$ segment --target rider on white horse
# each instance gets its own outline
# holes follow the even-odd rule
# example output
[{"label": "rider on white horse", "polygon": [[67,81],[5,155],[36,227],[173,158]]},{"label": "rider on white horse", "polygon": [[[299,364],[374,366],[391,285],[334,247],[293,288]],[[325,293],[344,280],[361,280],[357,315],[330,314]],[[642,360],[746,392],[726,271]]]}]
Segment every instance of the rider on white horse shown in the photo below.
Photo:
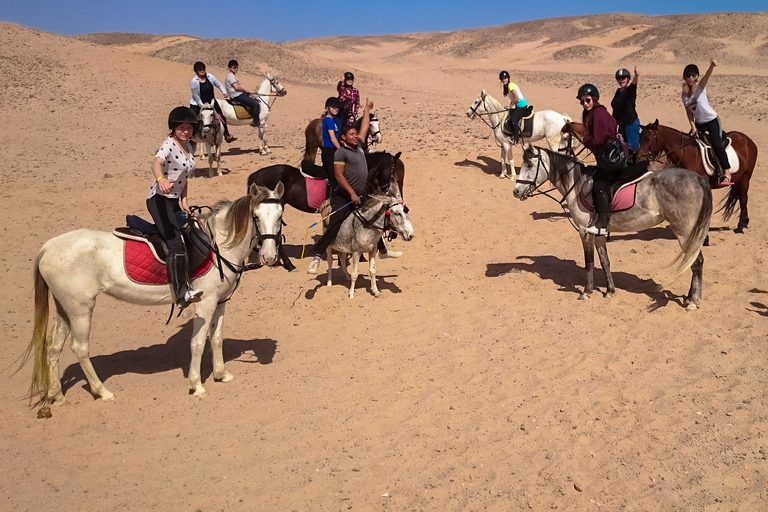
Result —
[{"label": "rider on white horse", "polygon": [[195,174],[195,164],[191,142],[197,122],[197,116],[189,107],[176,107],[169,113],[168,126],[171,131],[169,137],[164,140],[153,161],[152,170],[154,181],[146,200],[148,210],[154,221],[158,231],[167,244],[168,252],[166,263],[168,276],[171,283],[177,307],[183,309],[191,303],[200,301],[201,291],[192,289],[189,280],[189,262],[180,227],[175,214],[182,210],[191,215],[187,195],[189,178]]},{"label": "rider on white horse", "polygon": [[226,142],[230,143],[238,139],[230,135],[226,120],[218,103],[214,99],[214,87],[218,88],[222,93],[225,99],[229,98],[226,89],[213,75],[206,72],[206,67],[203,62],[197,61],[193,67],[195,74],[191,81],[190,85],[192,96],[190,103],[190,107],[198,116],[200,112],[200,105],[205,104],[213,104],[214,108],[219,115],[224,127],[224,137]]},{"label": "rider on white horse", "polygon": [[502,86],[502,92],[505,97],[509,97],[510,101],[509,107],[510,111],[509,117],[507,123],[507,127],[511,129],[511,132],[514,136],[516,142],[520,137],[520,132],[519,123],[523,116],[528,105],[518,85],[510,81],[510,74],[506,71],[501,71],[499,76]]},{"label": "rider on white horse", "polygon": [[259,127],[260,108],[259,101],[253,99],[245,89],[240,85],[239,80],[236,75],[239,69],[239,63],[235,60],[230,60],[228,64],[229,72],[225,80],[225,85],[226,91],[232,101],[241,105],[250,113],[253,119],[252,126]]}]

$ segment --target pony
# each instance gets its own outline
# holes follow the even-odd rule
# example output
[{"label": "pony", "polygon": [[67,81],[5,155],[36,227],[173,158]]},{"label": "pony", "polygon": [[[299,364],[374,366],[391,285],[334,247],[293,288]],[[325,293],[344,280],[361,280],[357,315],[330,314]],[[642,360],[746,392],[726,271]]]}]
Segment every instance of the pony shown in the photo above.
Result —
[{"label": "pony", "polygon": [[[285,96],[287,92],[278,79],[270,74],[267,74],[267,76],[262,82],[257,92],[249,94],[253,99],[260,103],[260,110],[258,124],[258,130],[260,141],[259,153],[263,155],[271,153],[271,149],[269,148],[265,137],[266,125],[269,113],[277,97]],[[217,101],[230,127],[231,126],[239,126],[252,124],[252,118],[240,119],[237,117],[234,106],[227,101],[214,100]]]},{"label": "pony", "polygon": [[[114,396],[99,379],[89,359],[89,340],[92,316],[97,296],[103,292],[117,299],[134,304],[151,305],[171,304],[173,300],[170,285],[149,285],[136,283],[128,278],[124,269],[124,241],[111,233],[81,229],[56,236],[44,244],[34,263],[34,323],[32,337],[22,361],[22,366],[33,356],[34,362],[29,398],[38,405],[49,403],[61,404],[65,402],[60,380],[59,359],[66,338],[71,334],[71,346],[87,379],[92,395],[102,400],[112,400]],[[234,293],[243,271],[247,269],[245,262],[257,243],[259,251],[258,261],[261,265],[272,266],[277,262],[277,246],[281,231],[283,207],[280,199],[284,188],[278,184],[274,191],[255,185],[249,188],[249,193],[233,202],[223,200],[216,203],[208,214],[201,217],[201,223],[209,234],[219,269],[210,271],[193,282],[194,288],[204,291],[196,307],[191,348],[192,355],[189,372],[189,388],[196,397],[205,393],[200,374],[201,361],[206,341],[210,336],[213,359],[214,380],[229,382],[234,378],[225,368],[222,349],[225,302]],[[48,336],[49,294],[53,296],[55,318],[52,333]]]},{"label": "pony", "polygon": [[[664,155],[669,164],[690,170],[706,178],[707,174],[703,165],[701,151],[695,138],[682,132],[666,126],[660,125],[658,119],[654,122],[643,127],[641,133],[639,153],[639,158],[658,160]],[[721,209],[724,220],[728,220],[733,214],[738,203],[740,210],[739,221],[734,233],[743,233],[744,228],[748,227],[749,221],[747,206],[750,181],[756,165],[758,149],[754,142],[747,135],[733,130],[725,135],[732,140],[731,146],[737,155],[738,162],[731,162],[732,168],[738,163],[738,170],[732,174],[731,179],[735,183],[730,189]]]},{"label": "pony", "polygon": [[[249,187],[254,184],[272,189],[279,183],[284,184],[284,193],[281,197],[282,205],[289,205],[300,211],[308,213],[319,213],[323,207],[315,207],[308,205],[307,180],[313,178],[306,178],[298,168],[285,164],[278,164],[259,169],[250,175],[247,182]],[[373,152],[366,155],[369,171],[369,178],[367,188],[368,194],[381,193],[387,187],[393,173],[401,195],[404,181],[405,166],[400,158],[401,152],[394,155],[387,152]],[[284,252],[282,245],[279,249],[283,265],[290,272],[296,268]]]},{"label": "pony", "polygon": [[[358,275],[358,266],[362,253],[368,253],[369,275],[373,295],[378,298],[381,294],[376,285],[376,255],[378,251],[377,244],[387,229],[398,233],[406,242],[414,238],[414,231],[410,221],[408,208],[404,203],[396,182],[393,176],[386,194],[371,195],[360,208],[354,211],[343,221],[334,242],[328,247],[327,254],[328,269],[327,278],[327,287],[332,285],[333,252],[339,253],[339,260],[344,274],[350,279],[349,298],[354,298],[355,285]],[[347,253],[351,256],[351,271],[347,270]]]},{"label": "pony", "polygon": [[[500,102],[489,95],[483,90],[467,110],[466,114],[471,120],[478,116],[491,128],[495,136],[497,143],[501,148],[501,160],[502,168],[499,178],[507,178],[514,179],[517,175],[515,169],[512,151],[513,141],[502,131],[502,127],[508,115],[508,110],[502,106]],[[561,130],[566,123],[572,121],[569,117],[550,110],[536,111],[533,117],[533,132],[530,138],[525,139],[521,138],[521,145],[545,139],[550,149],[554,150],[564,146],[565,137]],[[488,116],[489,121],[485,121],[484,116]]]},{"label": "pony", "polygon": [[[666,287],[690,268],[693,274],[690,288],[685,301],[689,310],[696,310],[701,302],[702,290],[703,257],[701,249],[708,232],[712,208],[712,192],[706,180],[702,177],[682,168],[669,168],[651,173],[636,185],[634,205],[629,209],[611,214],[609,228],[610,232],[633,232],[646,230],[667,220],[681,247],[681,252],[672,264],[678,263],[669,277],[661,284]],[[574,158],[545,149],[528,146],[524,151],[520,174],[513,191],[514,197],[523,200],[533,196],[537,189],[548,180],[563,196],[561,203],[565,203],[582,242],[584,253],[587,279],[585,288],[579,299],[588,299],[594,288],[594,250],[596,246],[607,284],[606,298],[612,296],[615,292],[606,245],[606,237],[596,237],[585,232],[592,216],[579,199],[582,187],[589,179],[585,172],[586,167]]]},{"label": "pony", "polygon": [[[322,125],[323,117],[311,120],[305,129],[305,150],[303,159],[315,163],[317,152],[323,145]],[[377,116],[377,110],[369,114],[370,125],[366,140],[361,141],[366,152],[370,146],[380,143],[383,139],[380,129],[379,120]],[[361,124],[363,118],[358,118],[352,125],[359,131]]]},{"label": "pony", "polygon": [[[221,149],[223,141],[223,125],[211,103],[204,103],[200,105],[200,109],[198,126],[202,126],[199,132],[193,138],[193,142],[205,144],[205,151],[208,156],[209,168],[208,178],[214,177],[213,164],[215,159],[217,168],[216,175],[221,177]],[[202,146],[200,146],[201,153],[202,155]]]}]

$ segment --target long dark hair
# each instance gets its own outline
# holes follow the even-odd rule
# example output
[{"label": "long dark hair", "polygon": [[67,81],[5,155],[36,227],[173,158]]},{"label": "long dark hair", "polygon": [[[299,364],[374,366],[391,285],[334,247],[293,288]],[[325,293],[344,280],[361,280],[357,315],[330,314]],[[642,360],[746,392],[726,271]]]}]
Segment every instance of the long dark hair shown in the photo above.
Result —
[{"label": "long dark hair", "polygon": [[502,84],[503,94],[506,98],[509,94],[509,86],[511,83],[511,79],[510,82],[506,83],[507,84]]},{"label": "long dark hair", "polygon": [[597,107],[601,105],[596,97],[591,96],[593,103],[593,108],[588,111],[585,108],[582,113],[582,123],[585,128],[585,135],[592,135],[592,115]]}]

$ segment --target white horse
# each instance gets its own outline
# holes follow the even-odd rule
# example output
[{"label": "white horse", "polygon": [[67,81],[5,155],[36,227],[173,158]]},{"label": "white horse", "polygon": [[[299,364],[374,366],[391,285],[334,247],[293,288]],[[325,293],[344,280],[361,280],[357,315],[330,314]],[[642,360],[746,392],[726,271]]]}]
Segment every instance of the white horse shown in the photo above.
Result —
[{"label": "white horse", "polygon": [[[259,150],[260,154],[265,155],[271,152],[267,144],[265,136],[266,125],[270,110],[275,100],[269,98],[273,98],[285,96],[287,92],[277,79],[269,73],[260,86],[257,92],[249,95],[260,104],[260,111],[258,123],[258,130],[260,141],[260,145]],[[240,119],[237,118],[234,107],[227,101],[216,100],[221,108],[222,112],[227,120],[229,126],[239,126],[253,124],[252,118]]]},{"label": "white horse", "polygon": [[[60,382],[59,359],[66,338],[72,333],[71,346],[89,383],[91,393],[102,401],[115,398],[104,386],[96,374],[89,358],[89,340],[92,316],[97,296],[102,292],[123,301],[145,305],[160,305],[173,303],[171,286],[139,284],[130,280],[124,269],[124,241],[110,233],[81,229],[57,236],[44,244],[34,263],[34,325],[32,338],[23,359],[23,364],[34,354],[34,366],[29,398],[40,404],[51,402],[60,404],[65,401]],[[281,183],[273,191],[252,184],[247,195],[235,201],[220,201],[200,220],[212,239],[213,246],[220,249],[213,265],[222,264],[223,278],[217,268],[213,268],[205,275],[193,281],[193,287],[203,291],[200,302],[196,304],[191,350],[192,354],[189,373],[189,387],[197,397],[205,392],[201,382],[200,367],[206,340],[210,336],[213,359],[213,375],[215,380],[229,382],[233,377],[225,368],[222,349],[225,301],[234,291],[256,241],[259,245],[259,263],[270,266],[277,262],[283,208],[280,199],[284,189]],[[48,337],[49,293],[53,295],[56,312],[54,328]]]},{"label": "white horse", "polygon": [[[209,178],[213,178],[213,162],[216,161],[217,170],[216,175],[221,177],[221,149],[223,142],[223,125],[211,103],[204,103],[200,105],[200,113],[198,117],[202,124],[202,131],[194,136],[193,142],[205,145],[205,151],[208,157],[209,167]],[[199,145],[200,152],[202,156],[202,145]]]},{"label": "white horse", "polygon": [[[514,165],[514,160],[512,152],[513,141],[501,130],[509,112],[501,103],[489,95],[483,89],[465,114],[470,118],[488,116],[488,126],[493,130],[496,140],[501,147],[501,159],[502,169],[499,177],[513,179],[517,176]],[[550,149],[555,151],[564,146],[567,141],[562,129],[566,122],[572,121],[569,117],[550,110],[536,111],[533,117],[533,132],[530,138],[520,138],[521,145],[525,145],[545,138]]]}]

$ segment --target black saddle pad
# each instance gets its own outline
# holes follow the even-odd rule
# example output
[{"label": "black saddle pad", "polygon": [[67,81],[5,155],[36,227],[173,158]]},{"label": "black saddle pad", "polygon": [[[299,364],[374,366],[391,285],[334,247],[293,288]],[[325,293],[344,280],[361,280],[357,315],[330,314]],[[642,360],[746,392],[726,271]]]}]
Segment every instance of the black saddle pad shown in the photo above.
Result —
[{"label": "black saddle pad", "polygon": [[[206,232],[200,228],[196,220],[190,220],[184,212],[176,212],[176,219],[182,231],[182,236],[186,247],[189,260],[189,268],[193,269],[202,264],[209,254],[211,245],[210,238]],[[116,232],[123,233],[136,237],[145,238],[153,247],[156,253],[164,262],[167,258],[168,252],[165,240],[161,237],[155,225],[138,216],[132,215],[126,215],[126,228],[116,228]]]}]

